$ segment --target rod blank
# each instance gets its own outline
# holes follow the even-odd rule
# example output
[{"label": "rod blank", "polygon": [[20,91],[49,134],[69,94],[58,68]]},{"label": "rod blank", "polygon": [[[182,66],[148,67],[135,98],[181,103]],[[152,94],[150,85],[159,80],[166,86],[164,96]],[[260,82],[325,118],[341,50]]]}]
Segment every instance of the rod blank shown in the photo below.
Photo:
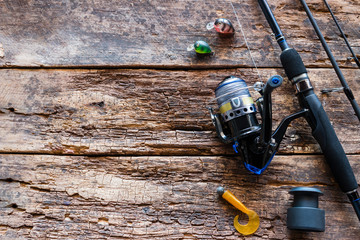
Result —
[{"label": "rod blank", "polygon": [[300,0],[301,4],[302,4],[307,15],[315,31],[321,42],[323,47],[327,54],[328,58],[329,58],[334,69],[344,89],[344,92],[351,104],[354,110],[355,114],[359,120],[360,122],[360,108],[355,99],[353,94],[346,81],[334,57],[319,28],[314,17],[313,16],[308,6],[305,1],[306,0]]},{"label": "rod blank", "polygon": [[359,60],[353,50],[348,41],[346,36],[342,30],[342,29],[339,24],[334,14],[327,1],[325,0],[323,0],[331,15],[333,19],[345,42],[348,48],[352,55],[355,62],[360,69],[360,64]]}]

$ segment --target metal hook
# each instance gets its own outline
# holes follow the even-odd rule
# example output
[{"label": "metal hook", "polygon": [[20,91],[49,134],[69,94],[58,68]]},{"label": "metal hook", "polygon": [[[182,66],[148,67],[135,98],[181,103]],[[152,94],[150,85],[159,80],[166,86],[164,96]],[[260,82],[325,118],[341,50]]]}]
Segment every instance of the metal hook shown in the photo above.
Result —
[{"label": "metal hook", "polygon": [[252,234],[258,229],[260,222],[260,221],[259,217],[256,212],[253,211],[246,208],[244,204],[237,199],[229,190],[226,190],[222,187],[218,187],[217,190],[218,194],[220,195],[231,204],[236,208],[238,209],[244,213],[249,217],[249,222],[245,225],[240,224],[238,221],[239,214],[234,219],[234,226],[236,230],[240,233],[244,235],[248,235]]}]

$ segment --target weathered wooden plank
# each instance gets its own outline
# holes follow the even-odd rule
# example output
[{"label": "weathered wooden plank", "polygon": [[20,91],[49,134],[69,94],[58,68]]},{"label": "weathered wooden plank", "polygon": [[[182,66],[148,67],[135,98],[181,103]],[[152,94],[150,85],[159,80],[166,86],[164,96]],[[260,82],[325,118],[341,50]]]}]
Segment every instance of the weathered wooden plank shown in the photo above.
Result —
[{"label": "weathered wooden plank", "polygon": [[[261,220],[260,229],[248,239],[357,239],[360,234],[357,219],[348,200],[335,183],[321,155],[303,155],[321,153],[304,120],[296,121],[289,128],[279,152],[262,176],[249,175],[229,146],[224,146],[217,138],[206,108],[218,82],[230,74],[237,74],[252,84],[259,80],[240,31],[231,39],[220,39],[216,33],[205,30],[205,24],[219,17],[227,17],[240,29],[229,1],[120,1],[60,1],[0,0],[0,68],[23,67],[28,68],[49,67],[41,70],[21,69],[1,69],[0,75],[0,239],[234,239],[243,238],[232,226],[233,218],[239,212],[216,196],[215,189],[220,185],[227,187],[249,207],[259,213]],[[269,2],[290,44],[300,52],[307,66],[314,86],[348,155],[356,176],[360,180],[359,148],[360,132],[359,124],[344,94],[319,95],[319,90],[325,87],[338,87],[339,83],[329,63],[298,1],[281,0]],[[271,31],[255,0],[232,2],[242,24],[263,80],[274,74],[283,74],[279,64],[279,48],[270,35]],[[326,233],[305,233],[293,232],[286,229],[286,211],[290,204],[288,192],[293,186],[310,186],[316,185],[326,194],[320,198],[320,207],[326,210]],[[322,3],[314,0],[307,0],[337,59],[343,68],[354,68],[354,63],[346,59],[350,56]],[[359,1],[329,1],[356,51],[360,53]],[[286,82],[274,95],[274,126],[285,116],[299,109],[290,84]],[[214,56],[200,58],[186,51],[188,45],[199,39],[208,41],[216,52]],[[359,69],[348,69],[343,71],[358,101],[360,94]],[[204,70],[182,71],[190,68],[228,68],[228,70]],[[96,67],[97,70],[78,69]],[[166,69],[170,70],[149,70],[149,68]]]},{"label": "weathered wooden plank", "polygon": [[[183,67],[196,68],[200,67],[253,66],[233,10],[230,1],[158,1],[115,1],[72,1],[44,0],[40,1],[20,0],[15,1],[3,0],[0,3],[0,20],[2,24],[0,30],[0,66],[20,66],[31,67],[48,66],[52,67],[67,66],[122,66]],[[330,66],[325,53],[322,49],[298,1],[280,0],[282,1],[269,1],[278,21],[292,46],[300,52],[307,66]],[[256,1],[232,1],[240,20],[257,64],[263,67],[279,66],[279,48],[270,35],[271,31]],[[354,63],[346,59],[350,56],[347,50],[323,5],[316,1],[308,1],[336,57],[343,66],[354,67]],[[357,16],[360,14],[360,3],[356,1],[336,1],[329,1],[356,51],[360,51],[360,34]],[[238,30],[233,39],[220,39],[215,32],[208,32],[205,27],[207,23],[221,17],[229,18]],[[214,57],[197,58],[194,53],[186,52],[187,46],[198,40],[207,40],[216,53]]]},{"label": "weathered wooden plank", "polygon": [[[237,74],[247,80],[249,85],[259,81],[253,69],[236,69],[232,70],[192,71],[117,70],[0,70],[0,127],[2,134],[0,138],[0,152],[75,154],[115,154],[138,155],[208,155],[233,154],[231,147],[227,147],[218,140],[207,109],[209,102],[214,96],[216,85],[225,77],[231,74]],[[353,115],[353,111],[344,94],[334,93],[330,95],[320,95],[321,100],[347,153],[359,153],[359,145],[360,130],[357,118]],[[319,147],[311,135],[310,130],[304,120],[298,120],[290,126],[279,153],[319,153]],[[297,111],[299,107],[291,85],[286,79],[284,84],[274,92],[273,105],[274,128],[286,116]],[[314,69],[309,73],[317,93],[324,87],[334,87],[339,85],[332,69]],[[358,101],[360,94],[359,82],[360,74],[357,69],[344,71]],[[284,74],[281,70],[260,69],[263,81],[273,74]],[[259,96],[254,93],[254,99]]]},{"label": "weathered wooden plank", "polygon": [[[0,235],[9,239],[31,238],[42,239],[54,238],[93,239],[123,238],[134,239],[154,238],[161,239],[237,239],[242,236],[236,232],[232,225],[233,219],[238,212],[227,203],[217,197],[215,190],[220,184],[231,190],[247,206],[259,214],[261,221],[259,231],[246,239],[256,239],[260,238],[281,239],[297,238],[306,239],[356,239],[359,234],[358,221],[350,204],[334,183],[321,156],[310,155],[302,156],[278,156],[262,176],[249,175],[235,158],[219,157],[176,157],[172,156],[142,157],[94,157],[72,156],[12,155],[0,155],[0,209]],[[291,206],[290,196],[287,192],[293,187],[302,185],[311,186],[316,185],[325,193],[320,199],[319,206],[326,211],[326,231],[322,233],[303,233],[293,232],[286,229],[286,210]],[[358,180],[360,175],[359,155],[349,156]]]}]

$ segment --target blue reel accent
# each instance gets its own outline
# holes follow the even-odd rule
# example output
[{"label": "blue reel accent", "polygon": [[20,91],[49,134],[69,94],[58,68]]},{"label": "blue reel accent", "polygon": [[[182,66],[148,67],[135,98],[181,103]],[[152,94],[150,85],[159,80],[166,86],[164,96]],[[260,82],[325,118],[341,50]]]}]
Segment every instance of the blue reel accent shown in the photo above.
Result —
[{"label": "blue reel accent", "polygon": [[233,148],[236,153],[239,153],[237,149],[238,144],[239,145],[237,141],[235,141],[233,145]]},{"label": "blue reel accent", "polygon": [[272,83],[277,84],[281,81],[279,79],[274,77],[272,80]]},{"label": "blue reel accent", "polygon": [[277,151],[275,151],[269,160],[266,164],[262,169],[260,169],[249,164],[245,162],[244,163],[245,168],[251,172],[258,175],[262,174],[268,166],[272,160],[276,152]]}]

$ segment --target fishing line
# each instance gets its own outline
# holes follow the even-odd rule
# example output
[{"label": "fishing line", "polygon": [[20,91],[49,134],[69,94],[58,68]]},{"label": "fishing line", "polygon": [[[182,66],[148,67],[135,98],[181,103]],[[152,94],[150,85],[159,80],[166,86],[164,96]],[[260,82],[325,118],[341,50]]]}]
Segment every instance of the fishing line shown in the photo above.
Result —
[{"label": "fishing line", "polygon": [[260,82],[256,82],[254,85],[245,87],[235,88],[233,88],[235,89],[224,94],[214,98],[209,101],[209,103],[216,101],[219,99],[232,94],[236,92],[249,89],[253,89],[257,91],[260,91],[265,85],[264,83]]},{"label": "fishing line", "polygon": [[252,62],[256,70],[260,81],[263,82],[259,71],[255,61],[254,59],[246,37],[241,24],[236,11],[233,5],[231,0],[229,0],[229,2],[233,10],[235,16],[237,20],[237,22],[240,28],[240,30],[242,34],[247,48]]}]

